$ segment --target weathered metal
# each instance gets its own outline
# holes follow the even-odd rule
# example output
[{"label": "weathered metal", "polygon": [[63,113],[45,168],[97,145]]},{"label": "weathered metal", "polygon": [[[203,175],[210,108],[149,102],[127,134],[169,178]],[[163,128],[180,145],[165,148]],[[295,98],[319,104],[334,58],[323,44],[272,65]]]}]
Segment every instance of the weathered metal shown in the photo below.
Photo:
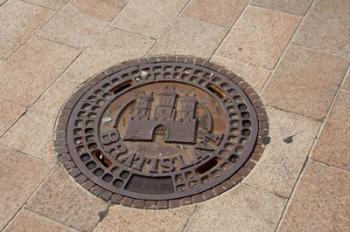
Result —
[{"label": "weathered metal", "polygon": [[217,195],[235,185],[251,170],[262,153],[263,147],[262,140],[267,134],[267,117],[259,97],[249,85],[234,74],[202,59],[178,56],[166,56],[128,61],[105,71],[85,83],[82,88],[73,95],[63,108],[57,127],[56,147],[60,158],[69,172],[82,186],[104,199],[125,205],[141,208],[162,208],[175,207],[205,200]]}]

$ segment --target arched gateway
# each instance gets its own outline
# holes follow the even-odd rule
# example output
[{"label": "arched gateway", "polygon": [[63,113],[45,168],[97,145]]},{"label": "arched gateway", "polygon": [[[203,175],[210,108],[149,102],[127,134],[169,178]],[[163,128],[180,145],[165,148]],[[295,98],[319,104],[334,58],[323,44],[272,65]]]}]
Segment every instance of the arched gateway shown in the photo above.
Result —
[{"label": "arched gateway", "polygon": [[[165,142],[195,143],[196,137],[196,122],[195,113],[197,101],[195,96],[187,96],[179,97],[179,96],[174,88],[165,87],[159,94],[159,102],[155,109],[154,115],[150,116],[152,112],[153,92],[148,95],[144,93],[137,99],[133,114],[129,120],[124,140],[141,141],[152,141],[154,132],[157,127],[162,126],[166,129]],[[181,109],[177,112],[177,100],[180,100]]]}]

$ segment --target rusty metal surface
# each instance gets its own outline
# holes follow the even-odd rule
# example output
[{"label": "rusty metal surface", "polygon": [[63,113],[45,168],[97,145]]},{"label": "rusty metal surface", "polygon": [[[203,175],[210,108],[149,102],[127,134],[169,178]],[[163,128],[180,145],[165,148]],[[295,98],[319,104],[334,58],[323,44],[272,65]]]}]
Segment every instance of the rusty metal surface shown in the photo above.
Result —
[{"label": "rusty metal surface", "polygon": [[71,175],[84,187],[105,200],[139,208],[164,208],[175,207],[205,200],[217,195],[238,183],[253,167],[263,151],[262,141],[267,134],[267,117],[259,97],[242,79],[222,68],[201,59],[178,56],[165,56],[129,61],[108,69],[84,84],[82,88],[73,95],[63,108],[57,125],[56,148],[60,159]]}]

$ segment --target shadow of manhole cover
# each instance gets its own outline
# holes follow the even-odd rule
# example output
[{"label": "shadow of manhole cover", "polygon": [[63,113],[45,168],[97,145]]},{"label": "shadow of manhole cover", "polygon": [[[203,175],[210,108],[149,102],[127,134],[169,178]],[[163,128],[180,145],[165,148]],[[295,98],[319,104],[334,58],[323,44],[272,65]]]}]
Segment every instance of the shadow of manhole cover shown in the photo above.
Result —
[{"label": "shadow of manhole cover", "polygon": [[138,208],[170,208],[202,201],[213,197],[229,189],[239,182],[252,168],[261,155],[264,147],[262,142],[267,133],[268,127],[266,113],[258,96],[248,84],[234,74],[202,59],[178,56],[165,56],[129,61],[113,67],[107,70],[88,81],[75,93],[62,109],[56,130],[56,149],[59,154],[59,158],[76,181],[94,194],[108,201]]}]

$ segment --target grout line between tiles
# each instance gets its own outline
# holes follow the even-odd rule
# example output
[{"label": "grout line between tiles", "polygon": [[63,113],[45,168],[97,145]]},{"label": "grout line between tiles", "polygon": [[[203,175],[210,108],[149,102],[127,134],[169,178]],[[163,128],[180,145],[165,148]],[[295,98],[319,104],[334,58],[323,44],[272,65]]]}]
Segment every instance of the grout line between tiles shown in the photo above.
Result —
[{"label": "grout line between tiles", "polygon": [[229,27],[227,27],[227,31],[223,38],[216,48],[209,57],[210,61],[214,55],[221,46],[229,34],[236,23],[242,16],[244,14],[250,3],[250,0],[247,4],[242,10],[239,15],[233,23],[232,21],[232,25]]},{"label": "grout line between tiles", "polygon": [[350,62],[346,60],[347,59],[339,55],[333,53],[327,52],[323,50],[319,50],[314,48],[307,47],[303,45],[298,43],[298,42],[293,41],[292,43],[295,45],[304,49],[307,50],[317,53],[324,55],[332,56],[338,58],[339,60],[339,58],[344,60],[349,63]]},{"label": "grout line between tiles", "polygon": [[[280,217],[275,231],[277,232],[280,228],[283,220],[291,203],[296,191],[298,185],[303,174],[305,170],[305,167],[311,157],[311,155],[313,152],[315,148],[318,143],[319,138],[328,119],[334,106],[340,92],[346,80],[347,72],[343,75],[343,79],[336,92],[334,96],[333,97],[332,102],[329,107],[326,115],[325,118],[321,124],[314,139],[311,147],[305,160],[304,161],[301,171],[299,173],[294,185],[289,199],[286,204]],[[348,70],[350,66],[350,65],[348,65]]]},{"label": "grout line between tiles", "polygon": [[189,4],[191,1],[192,0],[188,0],[180,11],[174,18],[167,26],[162,32],[159,37],[155,40],[154,44],[152,45],[148,51],[145,56],[146,56],[146,57],[150,55],[151,54],[149,54],[158,42],[162,37],[170,28],[174,23],[176,20],[183,12]]},{"label": "grout line between tiles", "polygon": [[8,61],[10,59],[22,49],[28,42],[32,37],[36,35],[36,33],[54,17],[58,11],[54,11],[50,9],[39,6],[37,6],[46,9],[47,9],[52,12],[53,12],[51,16],[48,17],[46,21],[42,21],[44,22],[38,27],[34,30],[33,31],[23,43],[8,56],[4,61]]},{"label": "grout line between tiles", "polygon": [[[45,6],[34,2],[32,2],[25,0],[18,0],[24,2],[28,4],[44,8],[54,11],[58,11],[62,8],[59,9],[56,9]],[[65,3],[65,6],[67,3],[69,2]]]},{"label": "grout line between tiles", "polygon": [[58,221],[52,218],[42,214],[39,212],[34,210],[27,207],[26,207],[28,202],[32,199],[35,195],[42,187],[46,182],[53,174],[56,170],[60,168],[60,165],[56,164],[50,172],[49,174],[36,189],[29,197],[23,205],[22,208],[23,208],[39,215],[49,219],[55,222],[63,225],[78,231],[80,231],[80,229],[74,227],[63,223],[63,222]]},{"label": "grout line between tiles", "polygon": [[[82,53],[82,51],[77,54],[77,55],[58,76],[39,96],[28,106],[25,107],[27,108],[26,110],[22,115],[18,117],[16,121],[9,127],[7,129],[0,137],[0,141],[4,135],[27,113],[29,109],[34,110],[38,110],[34,108],[31,107],[47,92],[47,90],[59,80],[72,64],[73,63],[79,58]],[[43,112],[41,111],[39,110],[39,112]]]},{"label": "grout line between tiles", "polygon": [[112,26],[108,24],[108,28],[109,27],[112,29],[110,30],[121,31],[128,33],[140,36],[146,38],[156,41],[157,41],[157,38],[149,36],[147,36],[143,34],[136,32],[130,31],[126,29],[114,26]]},{"label": "grout line between tiles", "polygon": [[53,166],[41,183],[39,184],[37,188],[33,190],[33,192],[29,194],[29,195],[23,203],[21,207],[16,211],[8,222],[4,224],[3,230],[2,228],[0,231],[0,232],[4,231],[12,221],[14,221],[19,212],[24,208],[27,202],[38,190],[52,174],[56,168],[57,165],[53,165]]},{"label": "grout line between tiles", "polygon": [[4,2],[0,4],[0,7],[5,4],[8,0],[5,0]]},{"label": "grout line between tiles", "polygon": [[[27,113],[28,109],[28,108],[25,107],[25,109],[23,113],[17,117],[17,119],[12,122],[14,123],[11,123],[5,131],[1,134],[0,135],[0,141],[4,135],[11,129],[9,128],[12,128],[19,120],[21,118]],[[12,102],[5,99],[1,99],[4,100],[5,100],[11,103],[16,104]]]},{"label": "grout line between tiles", "polygon": [[[261,6],[255,5],[250,3],[249,5],[252,7],[257,8],[259,8],[263,10],[271,11],[283,14],[294,17],[296,17],[302,18],[306,15],[299,15],[293,14],[283,11],[275,9],[269,8],[268,8]],[[307,9],[306,13],[307,12],[309,8]],[[310,5],[309,7],[311,6],[311,3]]]},{"label": "grout line between tiles", "polygon": [[199,205],[195,205],[195,208],[191,215],[189,217],[187,221],[182,230],[182,232],[185,232],[189,227],[195,214],[196,214],[200,206]]},{"label": "grout line between tiles", "polygon": [[263,94],[268,85],[271,80],[274,73],[281,62],[283,58],[288,50],[292,43],[292,41],[296,34],[299,29],[305,20],[308,15],[310,10],[314,4],[315,1],[313,1],[310,5],[306,12],[304,17],[300,17],[302,18],[299,23],[289,41],[283,52],[278,60],[275,64],[264,86],[261,91],[262,95]]},{"label": "grout line between tiles", "polygon": [[[105,213],[104,217],[97,221],[93,227],[92,231],[94,231],[100,223],[102,223],[104,219],[108,216],[110,208],[114,205],[112,203],[108,203],[106,210],[105,209],[106,215]],[[90,191],[89,194],[91,194]]]},{"label": "grout line between tiles", "polygon": [[350,173],[350,170],[345,169],[331,164],[318,160],[314,159],[311,157],[308,159],[314,161],[312,162],[316,162],[318,163],[326,166],[329,167],[345,172]]},{"label": "grout line between tiles", "polygon": [[255,189],[259,192],[261,192],[271,194],[277,197],[287,200],[289,199],[289,197],[283,196],[274,192],[266,190],[267,189],[260,188],[257,186],[252,185],[245,182],[244,181],[243,179],[242,184],[244,186],[249,186],[251,188]]},{"label": "grout line between tiles", "polygon": [[27,153],[17,149],[9,146],[6,144],[0,144],[0,147],[4,147],[5,148],[19,153],[26,156],[27,157],[43,162],[47,163],[48,164],[54,165],[58,164],[58,162],[54,162],[46,159],[45,158],[41,158]]},{"label": "grout line between tiles", "polygon": [[46,216],[42,214],[32,210],[28,208],[24,207],[23,209],[28,211],[32,213],[37,215],[39,217],[44,218],[42,219],[47,220],[53,223],[58,224],[65,227],[72,229],[75,231],[79,232],[81,231],[77,229],[68,225],[64,224],[61,222],[54,220],[53,219]]},{"label": "grout line between tiles", "polygon": [[31,37],[36,37],[40,39],[48,41],[54,43],[67,47],[80,51],[82,51],[86,49],[87,48],[81,48],[75,47],[71,45],[58,41],[48,38],[38,34],[36,34]]},{"label": "grout line between tiles", "polygon": [[323,122],[324,120],[324,118],[319,119],[319,118],[314,117],[302,114],[302,113],[292,111],[282,108],[279,107],[274,105],[269,104],[265,104],[265,106],[271,107],[275,109],[289,113],[290,113],[300,116],[313,120],[320,122]]}]

